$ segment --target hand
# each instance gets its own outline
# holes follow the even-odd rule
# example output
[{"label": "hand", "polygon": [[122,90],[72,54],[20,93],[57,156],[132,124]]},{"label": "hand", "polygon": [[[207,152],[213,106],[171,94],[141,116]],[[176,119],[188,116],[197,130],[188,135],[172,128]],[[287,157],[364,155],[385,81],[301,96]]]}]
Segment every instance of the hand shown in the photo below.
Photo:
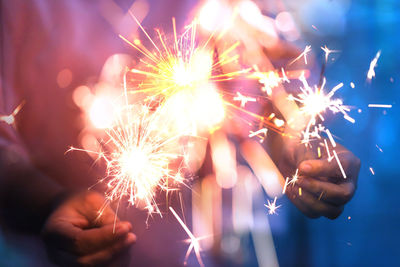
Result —
[{"label": "hand", "polygon": [[[347,178],[344,178],[336,160],[332,157],[329,162],[326,154],[319,159],[315,156],[309,156],[313,153],[309,153],[302,151],[305,149],[297,148],[296,155],[300,151],[304,156],[303,160],[297,157],[299,163],[297,166],[299,170],[299,179],[293,186],[289,185],[286,192],[289,198],[304,214],[312,218],[316,218],[322,216],[332,219],[336,218],[342,213],[344,206],[352,197],[356,189],[359,170],[360,168],[360,160],[352,153],[341,145],[337,145],[335,149],[342,165]],[[298,193],[301,187],[301,195]]]},{"label": "hand", "polygon": [[70,198],[60,205],[48,218],[43,229],[42,234],[48,250],[49,257],[57,264],[64,266],[110,266],[127,254],[129,247],[136,241],[136,237],[131,231],[133,226],[128,222],[122,222],[116,221],[114,233],[114,220],[116,215],[111,208],[107,206],[101,216],[98,216],[98,212],[104,205],[104,197],[97,193],[88,191]]}]

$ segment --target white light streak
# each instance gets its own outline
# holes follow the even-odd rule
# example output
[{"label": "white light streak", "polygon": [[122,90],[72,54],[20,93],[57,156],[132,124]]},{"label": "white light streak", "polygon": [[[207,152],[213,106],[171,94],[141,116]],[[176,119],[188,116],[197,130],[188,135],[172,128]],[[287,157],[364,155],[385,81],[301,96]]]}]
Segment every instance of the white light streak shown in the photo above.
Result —
[{"label": "white light streak", "polygon": [[335,150],[333,150],[333,153],[336,160],[343,176],[345,180],[347,178],[346,174],[339,159],[337,154]]},{"label": "white light streak", "polygon": [[370,81],[375,77],[375,69],[377,65],[377,63],[381,54],[381,50],[379,50],[374,58],[370,63],[370,65],[367,75],[367,80]]},{"label": "white light streak", "polygon": [[373,108],[392,108],[392,105],[388,104],[368,104],[368,107]]}]

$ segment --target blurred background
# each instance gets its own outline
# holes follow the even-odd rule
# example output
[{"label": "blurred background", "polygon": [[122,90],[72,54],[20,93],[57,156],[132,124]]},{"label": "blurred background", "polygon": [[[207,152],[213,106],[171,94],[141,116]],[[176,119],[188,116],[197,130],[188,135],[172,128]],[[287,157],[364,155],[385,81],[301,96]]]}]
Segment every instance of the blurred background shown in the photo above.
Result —
[{"label": "blurred background", "polygon": [[[324,54],[320,47],[326,46],[339,52],[331,55],[325,71],[329,89],[343,81],[344,87],[336,94],[353,108],[350,114],[357,122],[352,124],[342,119],[329,121],[329,127],[340,142],[360,158],[362,163],[357,190],[354,198],[346,206],[342,215],[334,221],[323,218],[314,220],[308,219],[295,208],[286,197],[280,198],[278,214],[269,215],[263,204],[268,199],[264,192],[258,190],[252,191],[253,217],[250,233],[237,234],[250,222],[238,220],[232,228],[224,227],[220,242],[223,261],[216,265],[235,266],[268,266],[278,263],[282,266],[396,266],[400,260],[400,250],[397,242],[400,237],[400,207],[398,203],[400,183],[400,160],[398,156],[400,145],[400,109],[398,100],[400,96],[400,2],[396,0],[309,0],[301,1],[279,0],[260,0],[255,2],[265,15],[275,20],[275,27],[281,37],[303,49],[306,45],[311,45],[317,61],[323,63]],[[15,249],[14,245],[5,241],[0,234],[0,266],[30,266],[31,258],[38,262],[47,257],[43,251],[39,254],[35,251],[29,254],[30,247]],[[367,74],[371,61],[380,50],[381,52],[376,69],[376,77],[367,82]],[[367,108],[370,103],[392,105],[391,109]],[[222,199],[231,198],[231,191],[222,191]],[[232,207],[232,202],[223,202],[225,211]],[[198,266],[192,254],[188,265]],[[243,197],[247,191],[235,192]],[[267,239],[267,250],[260,250],[265,244]],[[248,175],[248,170],[243,169],[242,175]],[[205,257],[205,263],[214,264]],[[194,215],[192,219],[194,223],[198,218]]]}]

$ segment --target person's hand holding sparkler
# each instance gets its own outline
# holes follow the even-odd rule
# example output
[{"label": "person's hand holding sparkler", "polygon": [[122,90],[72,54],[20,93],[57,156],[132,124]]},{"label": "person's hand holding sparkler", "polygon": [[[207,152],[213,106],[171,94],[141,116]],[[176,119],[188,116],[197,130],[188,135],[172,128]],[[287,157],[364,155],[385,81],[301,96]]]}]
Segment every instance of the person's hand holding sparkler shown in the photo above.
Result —
[{"label": "person's hand holding sparkler", "polygon": [[[337,156],[340,158],[341,168],[338,163],[332,156],[320,152],[316,153],[303,145],[292,142],[288,142],[287,146],[285,163],[280,167],[296,175],[289,177],[286,183],[286,194],[296,207],[306,215],[312,218],[316,218],[323,216],[331,219],[335,219],[342,213],[344,206],[353,197],[357,185],[358,175],[360,168],[360,160],[350,151],[338,144],[336,146]],[[341,166],[346,174],[346,179],[342,176]]]},{"label": "person's hand holding sparkler", "polygon": [[54,262],[63,266],[96,266],[106,264],[108,266],[122,264],[121,260],[125,261],[129,261],[128,254],[128,248],[136,241],[136,237],[131,231],[133,226],[128,222],[120,222],[113,211],[109,206],[105,207],[100,217],[98,212],[104,204],[104,197],[99,193],[88,191],[71,197],[59,205],[47,220],[43,229],[42,233],[48,249],[48,253],[50,257]]}]

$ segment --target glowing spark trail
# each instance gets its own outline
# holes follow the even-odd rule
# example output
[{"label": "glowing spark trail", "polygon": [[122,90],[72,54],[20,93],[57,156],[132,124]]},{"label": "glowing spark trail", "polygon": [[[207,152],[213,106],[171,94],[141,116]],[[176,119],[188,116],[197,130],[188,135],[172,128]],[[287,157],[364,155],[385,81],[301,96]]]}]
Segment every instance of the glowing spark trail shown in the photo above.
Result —
[{"label": "glowing spark trail", "polygon": [[289,63],[289,65],[291,65],[297,61],[301,58],[304,57],[304,60],[306,65],[308,64],[307,60],[307,56],[311,51],[311,45],[307,45],[302,53],[296,58]]},{"label": "glowing spark trail", "polygon": [[244,96],[239,92],[237,92],[237,96],[236,96],[232,99],[235,101],[239,101],[241,103],[241,107],[246,107],[244,106],[248,103],[246,102],[256,102],[256,98],[252,97]]},{"label": "glowing spark trail", "polygon": [[377,149],[381,152],[383,153],[382,147],[381,149],[376,143],[376,145]]},{"label": "glowing spark trail", "polygon": [[369,69],[367,75],[367,80],[370,81],[375,77],[375,69],[377,65],[377,63],[381,54],[381,51],[379,50],[373,60],[371,61]]},{"label": "glowing spark trail", "polygon": [[323,47],[320,48],[325,52],[325,62],[328,62],[329,55],[332,53],[336,53],[340,51],[334,50],[330,50],[326,45]]},{"label": "glowing spark trail", "polygon": [[194,250],[196,257],[200,265],[200,266],[204,267],[204,263],[203,262],[200,254],[201,250],[200,243],[199,245],[199,240],[201,240],[201,238],[196,238],[189,229],[183,221],[178,215],[172,207],[169,207],[170,211],[172,212],[175,217],[187,234],[189,236],[190,240],[191,241],[185,257],[185,265],[192,250]]},{"label": "glowing spark trail", "polygon": [[15,122],[15,118],[16,116],[20,111],[25,104],[25,101],[24,101],[19,105],[17,106],[11,114],[7,115],[0,115],[0,122],[3,122],[9,125],[13,125]]},{"label": "glowing spark trail", "polygon": [[373,108],[392,108],[392,105],[388,104],[369,104],[368,107]]},{"label": "glowing spark trail", "polygon": [[333,150],[333,153],[339,167],[343,177],[344,177],[346,180],[347,176],[339,159],[337,154],[335,150]]},{"label": "glowing spark trail", "polygon": [[375,175],[375,172],[373,168],[371,166],[369,169],[372,175]]},{"label": "glowing spark trail", "polygon": [[276,214],[277,209],[282,206],[280,205],[277,206],[276,203],[277,197],[275,197],[273,201],[267,200],[268,203],[263,205],[268,208],[268,212],[271,216],[272,214]]}]

